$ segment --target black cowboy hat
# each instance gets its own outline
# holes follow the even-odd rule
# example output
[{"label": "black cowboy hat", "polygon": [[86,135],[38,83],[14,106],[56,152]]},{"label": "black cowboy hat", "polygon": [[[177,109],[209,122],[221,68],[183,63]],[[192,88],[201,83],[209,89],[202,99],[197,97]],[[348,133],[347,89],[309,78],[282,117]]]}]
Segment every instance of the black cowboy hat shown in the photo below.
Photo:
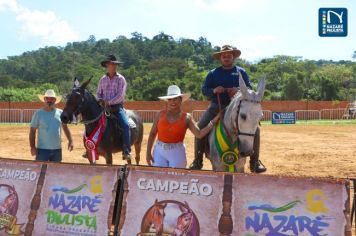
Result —
[{"label": "black cowboy hat", "polygon": [[214,53],[213,56],[214,59],[219,60],[222,53],[229,52],[233,53],[234,58],[238,58],[241,54],[241,52],[238,48],[237,50],[236,48],[229,45],[224,45],[219,52]]},{"label": "black cowboy hat", "polygon": [[107,56],[106,59],[101,62],[101,65],[104,67],[106,67],[106,64],[109,62],[113,63],[119,65],[117,64],[122,64],[122,62],[118,60],[117,59],[114,55],[111,54]]}]

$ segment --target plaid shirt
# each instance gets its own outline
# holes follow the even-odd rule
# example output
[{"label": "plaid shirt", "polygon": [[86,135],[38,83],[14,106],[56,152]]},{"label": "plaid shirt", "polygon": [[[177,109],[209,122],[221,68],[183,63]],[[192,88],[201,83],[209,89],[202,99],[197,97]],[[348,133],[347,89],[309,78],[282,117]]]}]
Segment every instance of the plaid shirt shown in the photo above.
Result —
[{"label": "plaid shirt", "polygon": [[125,78],[120,74],[117,73],[113,78],[111,78],[107,75],[105,75],[100,79],[97,90],[97,99],[102,99],[108,102],[109,105],[113,105],[120,104],[124,102],[125,95],[127,86]]}]

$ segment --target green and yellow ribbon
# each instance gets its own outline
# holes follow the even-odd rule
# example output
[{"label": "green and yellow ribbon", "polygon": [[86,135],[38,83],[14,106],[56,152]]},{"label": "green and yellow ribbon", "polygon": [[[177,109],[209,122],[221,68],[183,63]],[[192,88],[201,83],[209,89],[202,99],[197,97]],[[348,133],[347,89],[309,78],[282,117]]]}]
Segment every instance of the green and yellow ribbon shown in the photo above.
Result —
[{"label": "green and yellow ribbon", "polygon": [[238,159],[239,155],[238,144],[237,140],[232,144],[227,136],[222,123],[220,119],[216,124],[215,131],[215,144],[219,153],[221,160],[226,167],[227,172],[235,172],[237,171],[235,165]]}]

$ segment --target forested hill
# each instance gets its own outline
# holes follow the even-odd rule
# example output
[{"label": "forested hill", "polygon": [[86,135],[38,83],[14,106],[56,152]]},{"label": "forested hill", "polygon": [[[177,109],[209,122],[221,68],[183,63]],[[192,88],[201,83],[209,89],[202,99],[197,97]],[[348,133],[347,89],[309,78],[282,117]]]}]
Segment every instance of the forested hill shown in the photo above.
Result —
[{"label": "forested hill", "polygon": [[[221,48],[215,47],[206,39],[202,37],[197,40],[182,38],[178,40],[162,32],[151,39],[134,32],[130,38],[120,36],[112,41],[105,39],[98,40],[92,35],[87,41],[69,43],[64,47],[48,47],[0,60],[0,100],[4,101],[11,95],[11,101],[33,101],[37,100],[36,94],[43,93],[48,88],[53,88],[60,94],[68,93],[72,85],[72,81],[75,76],[86,79],[93,76],[93,82],[90,87],[94,92],[99,78],[104,74],[104,69],[100,65],[100,61],[108,54],[116,54],[124,63],[119,70],[126,78],[128,82],[127,100],[157,100],[157,96],[165,94],[167,87],[171,84],[177,84],[185,91],[191,91],[193,99],[199,100],[204,99],[200,90],[201,86],[208,71],[219,64],[211,58],[211,54]],[[267,86],[265,96],[265,100],[298,100],[302,99],[323,100],[343,100],[350,99],[355,95],[356,63],[349,61],[312,61],[293,56],[276,56],[252,63],[242,60],[237,60],[237,64],[245,68],[255,85],[262,74],[267,74]]]}]

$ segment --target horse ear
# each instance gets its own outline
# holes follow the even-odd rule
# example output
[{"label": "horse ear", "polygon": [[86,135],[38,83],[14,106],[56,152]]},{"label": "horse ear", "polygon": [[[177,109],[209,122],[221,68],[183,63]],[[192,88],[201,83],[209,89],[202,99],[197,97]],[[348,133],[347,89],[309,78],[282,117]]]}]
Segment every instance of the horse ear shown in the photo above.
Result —
[{"label": "horse ear", "polygon": [[248,93],[248,89],[242,77],[242,75],[239,71],[239,86],[243,97],[247,97]]},{"label": "horse ear", "polygon": [[159,203],[158,202],[158,199],[155,199],[155,204]]},{"label": "horse ear", "polygon": [[262,100],[264,94],[265,88],[265,84],[266,76],[264,76],[259,80],[257,88],[257,93],[259,100]]},{"label": "horse ear", "polygon": [[187,211],[185,207],[181,205],[179,205],[179,208],[182,213],[185,213]]},{"label": "horse ear", "polygon": [[83,83],[80,87],[83,89],[85,89],[91,81],[91,79],[94,77],[90,77],[90,79],[89,79]]},{"label": "horse ear", "polygon": [[73,88],[79,87],[80,85],[80,83],[77,77],[75,77],[73,83],[74,81],[73,86]]}]

